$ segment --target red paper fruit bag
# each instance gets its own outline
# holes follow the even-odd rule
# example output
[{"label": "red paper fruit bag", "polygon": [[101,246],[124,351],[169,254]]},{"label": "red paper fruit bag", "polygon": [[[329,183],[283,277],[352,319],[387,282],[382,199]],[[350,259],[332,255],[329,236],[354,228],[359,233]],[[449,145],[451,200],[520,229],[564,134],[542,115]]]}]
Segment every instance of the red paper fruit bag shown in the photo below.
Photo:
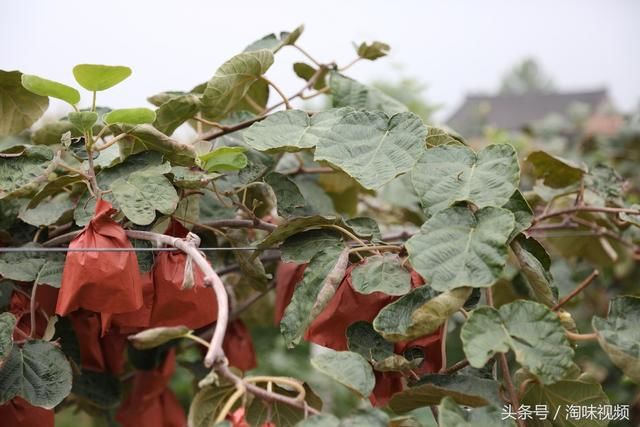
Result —
[{"label": "red paper fruit bag", "polygon": [[[118,313],[129,312],[139,309],[143,303],[142,288],[136,254],[132,252],[69,252],[66,258],[60,291],[55,313],[63,316],[80,308],[103,313]],[[68,246],[75,249],[108,248],[131,248],[132,246],[121,226],[110,218],[116,212],[108,202],[100,199],[96,205],[95,215],[81,233]]]},{"label": "red paper fruit bag", "polygon": [[[182,289],[186,264],[188,256],[179,250],[170,252],[161,252],[156,259],[153,270],[154,298],[150,325],[151,327],[184,325],[192,329],[197,329],[212,323],[217,319],[217,301],[213,289],[204,285],[204,275],[198,266],[193,263],[193,287],[189,289]],[[183,227],[176,221],[172,221],[166,233],[183,239],[188,234],[188,230]]]},{"label": "red paper fruit bag", "polygon": [[16,397],[5,404],[0,406],[0,421],[3,426],[38,427],[54,427],[54,411],[30,405],[27,401],[19,397]]},{"label": "red paper fruit bag", "polygon": [[172,349],[167,355],[162,365],[153,370],[136,372],[133,382],[133,386],[127,397],[122,403],[116,416],[117,421],[124,427],[154,426],[171,427],[181,427],[186,426],[187,422],[184,412],[178,400],[168,386],[175,369],[175,350]]},{"label": "red paper fruit bag", "polygon": [[129,334],[137,333],[142,329],[149,327],[151,322],[151,314],[153,306],[154,294],[153,276],[151,272],[146,272],[141,275],[143,294],[143,305],[137,310],[131,312],[115,314],[112,317],[112,325],[116,327],[120,333]]}]

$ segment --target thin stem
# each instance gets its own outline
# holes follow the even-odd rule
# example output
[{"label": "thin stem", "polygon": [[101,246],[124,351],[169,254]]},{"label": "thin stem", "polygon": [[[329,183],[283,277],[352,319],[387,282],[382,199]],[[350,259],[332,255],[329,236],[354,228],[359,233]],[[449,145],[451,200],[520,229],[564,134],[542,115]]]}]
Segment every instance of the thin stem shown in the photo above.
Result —
[{"label": "thin stem", "polygon": [[596,269],[567,295],[560,300],[556,305],[552,307],[552,311],[556,311],[573,298],[586,288],[590,284],[599,276],[599,271]]},{"label": "thin stem", "polygon": [[227,129],[229,127],[228,126],[221,124],[217,122],[210,121],[203,118],[198,115],[195,116],[191,118],[196,121],[207,125],[213,127],[223,130]]},{"label": "thin stem", "polygon": [[640,210],[627,208],[602,207],[588,206],[573,206],[573,207],[555,211],[550,212],[542,215],[534,219],[534,223],[539,222],[552,217],[564,215],[577,212],[590,212],[613,213],[626,213],[631,214],[640,215]]},{"label": "thin stem", "polygon": [[259,383],[263,382],[281,384],[287,385],[293,388],[298,392],[298,396],[295,398],[298,400],[304,401],[306,395],[306,391],[301,383],[297,380],[292,378],[272,376],[254,376],[250,377],[243,378],[244,381],[248,383]]},{"label": "thin stem", "polygon": [[113,138],[104,144],[95,147],[96,151],[101,151],[106,149],[118,142],[128,135],[127,133],[123,133]]},{"label": "thin stem", "polygon": [[443,328],[443,332],[441,342],[441,357],[442,365],[441,372],[445,370],[447,363],[447,340],[448,322],[448,318],[446,318],[444,323],[442,327]]},{"label": "thin stem", "polygon": [[243,382],[238,382],[240,383],[236,383],[236,390],[230,397],[227,401],[216,419],[215,424],[217,424],[225,420],[225,419],[231,410],[233,406],[237,401],[239,399],[245,394],[246,390]]},{"label": "thin stem", "polygon": [[[509,368],[507,359],[505,353],[498,353],[498,359],[502,372],[504,382],[506,387],[509,394],[509,399],[512,406],[515,410],[517,415],[519,412],[520,407],[518,395],[512,380]],[[524,420],[520,419],[520,417],[516,415],[516,422],[519,427],[526,427]]]},{"label": "thin stem", "polygon": [[565,334],[567,338],[573,341],[593,341],[598,339],[598,336],[596,332],[592,333],[584,334],[576,333],[566,330],[565,329]]},{"label": "thin stem", "polygon": [[335,172],[335,169],[328,167],[310,167],[306,168],[301,166],[301,167],[294,169],[296,170],[284,171],[281,173],[284,175],[288,175],[309,174],[316,174],[331,173]]},{"label": "thin stem", "polygon": [[35,332],[36,326],[36,311],[35,307],[36,303],[36,296],[38,285],[38,281],[36,280],[33,285],[31,294],[30,299],[30,331],[28,337],[29,339],[33,338]]},{"label": "thin stem", "polygon": [[469,361],[466,359],[464,359],[447,368],[441,371],[442,374],[446,374],[449,375],[454,373],[468,366],[469,366]]},{"label": "thin stem", "polygon": [[260,77],[264,81],[275,90],[282,99],[286,109],[291,109],[291,106],[287,97],[280,88],[276,85],[270,80],[263,76]]},{"label": "thin stem", "polygon": [[362,59],[361,57],[358,57],[356,58],[345,66],[339,69],[340,72],[343,72],[350,68]]},{"label": "thin stem", "polygon": [[184,336],[184,337],[200,344],[207,348],[209,348],[209,343],[198,336],[194,335],[191,333],[188,334]]},{"label": "thin stem", "polygon": [[394,245],[375,245],[371,246],[368,246],[356,247],[349,250],[349,253],[354,253],[364,251],[381,251],[385,250],[387,251],[398,252],[402,251],[402,247]]},{"label": "thin stem", "polygon": [[309,53],[298,45],[297,44],[293,44],[293,47],[297,49],[299,51],[317,66],[320,67],[322,66],[319,62],[312,57]]},{"label": "thin stem", "polygon": [[95,112],[96,110],[96,101],[97,93],[98,92],[94,91],[92,93],[92,106],[91,111]]}]

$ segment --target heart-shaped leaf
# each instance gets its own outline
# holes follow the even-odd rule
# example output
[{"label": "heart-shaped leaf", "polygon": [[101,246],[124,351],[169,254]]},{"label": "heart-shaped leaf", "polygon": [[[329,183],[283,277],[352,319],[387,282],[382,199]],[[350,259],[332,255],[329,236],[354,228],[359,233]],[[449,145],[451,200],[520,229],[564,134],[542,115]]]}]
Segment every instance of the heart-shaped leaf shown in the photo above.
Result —
[{"label": "heart-shaped leaf", "polygon": [[179,197],[175,189],[169,180],[165,176],[152,173],[137,172],[125,177],[120,178],[113,182],[111,189],[115,200],[127,218],[137,225],[147,225],[152,223],[156,216],[156,210],[164,214],[168,215],[174,212],[179,201]]},{"label": "heart-shaped leaf", "polygon": [[62,351],[52,343],[38,340],[26,342],[22,347],[14,346],[3,367],[0,371],[0,404],[4,404],[16,396],[21,397],[32,405],[48,409],[54,408],[71,392],[72,374],[70,365]]},{"label": "heart-shaped leaf", "polygon": [[369,362],[381,361],[394,355],[394,345],[390,342],[386,341],[380,334],[375,331],[370,323],[363,321],[359,321],[350,325],[346,330],[347,344],[349,351],[357,353],[364,357]]},{"label": "heart-shaped leaf", "polygon": [[364,294],[369,294],[375,292],[381,292],[389,295],[393,295],[397,296],[405,294],[411,290],[411,275],[402,265],[401,260],[397,255],[385,253],[384,255],[368,257],[365,262],[356,266],[352,271],[352,284],[355,291]]},{"label": "heart-shaped leaf", "polygon": [[132,72],[129,67],[121,66],[116,66],[93,64],[78,64],[73,69],[73,73],[76,80],[83,88],[94,92],[106,90],[118,84],[130,76]]},{"label": "heart-shaped leaf", "polygon": [[0,115],[0,136],[15,135],[32,126],[44,113],[48,107],[49,101],[47,97],[38,95],[28,90],[22,85],[21,80],[22,73],[18,71],[6,71],[0,70],[0,111],[2,111],[2,115]]},{"label": "heart-shaped leaf", "polygon": [[444,145],[427,150],[422,156],[411,173],[413,186],[427,215],[433,215],[459,201],[470,201],[480,208],[488,206],[502,206],[508,201],[517,188],[519,181],[519,166],[515,149],[509,144],[496,144],[488,146],[476,154],[468,147],[460,145]]},{"label": "heart-shaped leaf", "polygon": [[312,366],[353,391],[357,393],[360,397],[365,398],[371,394],[375,385],[375,378],[370,364],[359,354],[348,351],[336,351],[329,349],[311,359]]},{"label": "heart-shaped leaf", "polygon": [[194,94],[187,94],[174,97],[161,104],[156,111],[156,118],[154,124],[156,128],[166,135],[171,135],[181,125],[195,116],[199,109],[199,99]]},{"label": "heart-shaped leaf", "polygon": [[325,133],[316,147],[314,159],[318,161],[325,161],[339,168],[355,179],[366,189],[375,189],[379,188],[397,176],[410,170],[424,150],[424,139],[426,135],[426,129],[419,117],[412,113],[400,113],[390,117],[381,112],[353,111],[346,114]]},{"label": "heart-shaped leaf", "polygon": [[640,331],[638,327],[640,320],[640,298],[635,296],[620,296],[611,300],[607,318],[594,317],[592,321],[593,327],[597,334],[599,343],[615,364],[633,381],[640,384]]},{"label": "heart-shaped leaf", "polygon": [[407,241],[406,246],[412,266],[426,279],[435,290],[444,291],[461,287],[489,287],[497,280],[505,265],[508,253],[507,241],[514,226],[514,218],[512,213],[503,208],[485,207],[474,213],[466,207],[452,207],[437,213],[423,224],[420,232]]},{"label": "heart-shaped leaf", "polygon": [[389,115],[408,111],[406,106],[392,97],[375,88],[364,85],[352,79],[335,72],[331,72],[330,76],[329,85],[331,91],[333,107],[351,107],[359,110],[376,111],[382,111]]},{"label": "heart-shaped leaf", "polygon": [[246,149],[242,147],[218,147],[208,153],[198,156],[196,161],[202,169],[204,169],[209,172],[218,172],[239,170],[244,168],[248,165],[248,160],[245,154]]},{"label": "heart-shaped leaf", "polygon": [[98,115],[96,112],[88,111],[84,111],[80,112],[72,112],[68,114],[68,118],[71,123],[81,132],[89,132],[94,126],[98,119]]},{"label": "heart-shaped leaf", "polygon": [[473,311],[463,326],[461,332],[464,353],[472,366],[480,368],[496,353],[504,353],[511,349],[515,352],[516,360],[539,378],[545,384],[551,384],[564,378],[574,366],[572,359],[574,353],[565,335],[564,329],[557,316],[544,305],[531,301],[520,300],[504,305],[498,310],[491,307],[481,307]]},{"label": "heart-shaped leaf", "polygon": [[21,79],[23,87],[29,91],[38,95],[56,98],[64,101],[72,105],[77,104],[80,100],[80,93],[75,89],[67,85],[33,75],[29,75],[23,74]]}]

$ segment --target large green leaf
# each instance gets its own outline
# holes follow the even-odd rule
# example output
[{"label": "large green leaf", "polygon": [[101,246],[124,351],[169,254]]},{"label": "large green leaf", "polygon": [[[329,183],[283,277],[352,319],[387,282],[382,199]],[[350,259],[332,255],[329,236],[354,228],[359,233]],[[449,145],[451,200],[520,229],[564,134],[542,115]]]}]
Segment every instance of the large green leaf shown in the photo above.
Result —
[{"label": "large green leaf", "polygon": [[532,225],[533,217],[533,212],[520,190],[516,190],[509,199],[502,207],[514,213],[515,225],[510,237],[510,241],[514,239],[519,234],[530,227]]},{"label": "large green leaf", "polygon": [[309,262],[313,256],[324,248],[338,245],[341,240],[340,234],[336,231],[324,230],[309,230],[294,235],[286,239],[280,247],[282,260],[285,261],[302,263]]},{"label": "large green leaf", "polygon": [[374,320],[374,328],[387,339],[395,342],[415,339],[433,333],[453,314],[463,306],[471,294],[472,289],[468,287],[457,288],[438,295],[427,285],[415,289],[398,300],[384,307],[378,314]]},{"label": "large green leaf", "polygon": [[75,89],[69,86],[50,80],[45,79],[34,75],[29,75],[23,74],[21,80],[23,87],[34,94],[56,98],[64,101],[72,105],[74,105],[80,101],[80,93]]},{"label": "large green leaf", "polygon": [[154,126],[163,133],[167,135],[171,135],[182,124],[195,116],[199,109],[199,101],[198,97],[192,94],[186,94],[180,96],[174,97],[161,104],[156,111],[156,117]]},{"label": "large green leaf", "polygon": [[296,427],[340,427],[340,421],[335,415],[331,414],[319,414],[307,418],[296,424]]},{"label": "large green leaf", "polygon": [[[286,308],[280,324],[281,331],[287,344],[292,345],[298,343],[313,320],[312,311],[318,311],[316,305],[328,279],[336,267],[342,267],[343,260],[342,255],[343,249],[339,245],[326,248],[314,255],[306,269],[301,283],[296,287],[291,301]],[[321,301],[325,305],[328,301]]]},{"label": "large green leaf", "polygon": [[68,118],[69,122],[75,126],[78,131],[83,132],[88,132],[92,130],[98,119],[98,113],[91,111],[82,111],[80,112],[72,112],[68,114]]},{"label": "large green leaf", "polygon": [[40,203],[35,207],[26,209],[20,212],[19,217],[22,221],[37,227],[44,226],[49,226],[54,224],[61,220],[66,213],[72,212],[76,204],[69,196],[67,192],[63,192],[55,195],[47,201]]},{"label": "large green leaf", "polygon": [[378,89],[364,85],[350,78],[344,76],[336,72],[331,72],[330,77],[329,84],[331,91],[333,107],[352,107],[356,109],[371,111],[382,111],[390,115],[408,111],[407,107],[397,100],[387,95]]},{"label": "large green leaf", "polygon": [[359,409],[342,419],[340,423],[340,427],[388,427],[390,423],[389,415],[382,410],[377,408],[368,408],[364,409]]},{"label": "large green leaf", "polygon": [[474,213],[466,207],[451,207],[437,213],[423,224],[420,232],[407,241],[406,246],[412,266],[438,291],[444,291],[461,287],[489,287],[497,280],[505,265],[508,252],[506,243],[514,226],[514,218],[512,213],[503,208],[485,207]]},{"label": "large green leaf", "polygon": [[16,320],[15,316],[11,313],[7,312],[0,313],[0,370],[1,370],[5,360],[10,354],[12,350],[13,346],[13,337],[14,329],[16,325]]},{"label": "large green leaf", "polygon": [[92,64],[78,64],[73,69],[73,73],[76,80],[82,87],[90,91],[103,91],[116,85],[131,75],[131,69],[124,66],[115,66]]},{"label": "large green leaf", "polygon": [[[305,410],[282,403],[278,402],[266,402],[259,399],[254,399],[246,409],[245,416],[247,423],[252,426],[263,426],[270,421],[277,426],[292,426],[305,419]],[[307,384],[304,384],[305,392],[305,401],[309,407],[321,410],[322,406],[322,401]],[[272,389],[276,393],[295,398],[298,394],[298,390],[291,391],[283,388],[275,384]]]},{"label": "large green leaf", "polygon": [[527,160],[533,167],[533,175],[542,180],[545,185],[554,188],[562,188],[580,181],[586,172],[585,167],[542,151],[536,151],[528,155]]},{"label": "large green leaf", "polygon": [[480,408],[468,410],[462,408],[452,399],[446,396],[442,401],[438,407],[438,425],[441,427],[506,427],[515,426],[515,421],[511,419],[504,419],[502,411],[494,406],[487,406]]},{"label": "large green leaf", "polygon": [[558,317],[545,306],[531,301],[519,300],[512,303],[504,305],[498,310],[491,307],[481,307],[473,311],[463,326],[461,332],[464,353],[472,366],[480,368],[494,355],[499,352],[504,353],[511,349],[515,352],[516,360],[541,380],[545,384],[551,384],[564,378],[574,366],[572,359],[574,354]]},{"label": "large green leaf", "polygon": [[273,62],[273,53],[269,50],[263,49],[255,51],[240,53],[223,64],[208,82],[201,99],[201,110],[208,119],[217,120],[224,118],[244,97],[248,92],[250,88],[269,68]]},{"label": "large green leaf", "polygon": [[318,370],[357,393],[360,397],[365,398],[371,394],[375,385],[375,380],[372,368],[368,362],[359,354],[348,351],[336,351],[328,349],[311,359],[311,364]]},{"label": "large green leaf", "polygon": [[352,231],[340,217],[313,215],[315,216],[295,217],[283,222],[273,231],[256,245],[258,249],[264,249],[273,247],[284,241],[291,236],[306,230],[318,228],[331,228],[329,226],[338,225]]},{"label": "large green leaf", "polygon": [[444,145],[427,150],[422,156],[411,173],[414,188],[427,215],[432,215],[459,201],[470,201],[480,208],[488,206],[502,206],[508,201],[517,188],[519,181],[519,166],[515,149],[509,144],[497,144],[488,146],[476,154],[470,147],[459,145]]},{"label": "large green leaf", "polygon": [[0,70],[0,136],[10,135],[14,135],[28,128],[42,116],[48,107],[49,103],[48,98],[36,94],[24,88],[21,82],[21,78],[22,74],[18,71],[6,71]]},{"label": "large green leaf", "polygon": [[14,347],[0,372],[0,404],[4,404],[16,396],[21,397],[34,406],[51,409],[58,405],[71,391],[72,377],[71,367],[64,354],[58,347],[51,343],[38,340],[26,342],[22,347],[14,346]]},{"label": "large green leaf", "polygon": [[493,380],[480,378],[475,376],[463,374],[449,375],[432,374],[425,377],[416,384],[393,396],[390,402],[391,409],[398,413],[403,413],[429,405],[436,405],[445,397],[450,397],[458,403],[466,406],[477,407],[492,404],[499,405],[501,401],[499,395],[500,384]]},{"label": "large green leaf", "polygon": [[640,384],[640,327],[640,297],[632,296],[620,296],[611,300],[607,318],[593,317],[592,322],[593,328],[597,332],[599,343],[615,364],[633,381]]},{"label": "large green leaf", "polygon": [[148,150],[156,151],[161,153],[175,165],[193,166],[196,156],[196,152],[193,145],[182,143],[165,135],[149,124],[145,124],[136,126],[126,125],[116,126],[120,132],[127,133],[127,137],[118,142],[122,157],[127,157],[134,154]]},{"label": "large green leaf", "polygon": [[[603,427],[609,425],[609,421],[603,416],[598,418],[597,413],[598,409],[609,404],[609,400],[599,383],[577,379],[579,380],[562,380],[550,385],[545,385],[534,382],[530,383],[521,399],[521,404],[534,408],[538,405],[542,405],[549,412],[546,421],[534,416],[526,422],[528,427]],[[573,415],[569,412],[571,405],[578,408],[596,407],[596,416],[591,419],[581,411],[577,414]]]},{"label": "large green leaf", "polygon": [[464,140],[458,135],[454,133],[450,130],[446,130],[442,128],[434,126],[427,125],[427,135],[425,141],[427,147],[434,147],[442,145],[465,145]]},{"label": "large green leaf", "polygon": [[58,253],[27,252],[5,253],[0,254],[0,275],[5,278],[22,282],[35,282],[48,285],[55,287],[60,287],[65,258],[64,254]]},{"label": "large green leaf", "polygon": [[271,188],[276,197],[278,215],[285,217],[312,213],[307,206],[303,196],[295,182],[285,175],[273,172],[265,176],[265,181]]},{"label": "large green leaf", "polygon": [[154,111],[147,108],[129,108],[125,109],[117,109],[111,111],[104,116],[104,122],[109,125],[118,123],[121,124],[136,125],[153,123],[156,119],[156,115]]},{"label": "large green leaf", "polygon": [[394,355],[394,344],[385,340],[379,333],[375,331],[370,323],[363,321],[359,321],[350,325],[346,330],[347,344],[349,351],[357,353],[364,357],[367,360],[371,362],[382,361]]},{"label": "large green leaf", "polygon": [[156,210],[164,214],[170,214],[174,212],[179,201],[179,197],[175,189],[169,180],[165,176],[156,174],[149,172],[136,172],[126,177],[118,178],[111,186],[113,196],[122,210],[126,217],[134,223],[140,225],[147,225],[152,223],[156,216]]},{"label": "large green leaf", "polygon": [[191,402],[188,415],[188,427],[209,427],[214,425],[217,417],[227,401],[236,390],[234,386],[230,384],[215,385],[207,386],[201,389],[196,393]]},{"label": "large green leaf", "polygon": [[325,161],[339,168],[355,179],[366,189],[375,189],[379,188],[397,176],[410,170],[416,163],[417,158],[423,153],[426,129],[419,117],[412,113],[400,113],[390,117],[381,112],[353,111],[344,115],[320,140],[316,148],[314,159],[318,161]]},{"label": "large green leaf", "polygon": [[[521,270],[537,301],[542,303],[549,307],[553,307],[557,303],[557,299],[552,290],[553,282],[553,278],[549,270],[550,266],[549,258],[544,249],[534,238],[524,238],[524,236],[520,236],[513,241],[510,245],[515,255]],[[536,256],[540,256],[540,259]]]},{"label": "large green leaf", "polygon": [[383,256],[372,256],[367,258],[365,263],[357,265],[352,271],[352,284],[354,289],[358,292],[364,294],[369,294],[375,292],[381,292],[388,295],[393,295],[397,296],[405,294],[411,290],[411,275],[402,265],[400,257],[394,254],[385,253]]},{"label": "large green leaf", "polygon": [[277,112],[254,124],[243,133],[244,141],[253,148],[262,151],[297,151],[315,147],[323,136],[331,130],[332,126],[351,110],[349,107],[339,109],[332,109],[309,116],[306,112],[299,110],[289,110]]},{"label": "large green leaf", "polygon": [[48,169],[50,162],[53,158],[53,152],[48,147],[42,146],[33,146],[28,148],[20,157],[8,158],[0,157],[0,199],[1,199],[12,193],[19,191],[30,184],[35,180],[43,175]]}]

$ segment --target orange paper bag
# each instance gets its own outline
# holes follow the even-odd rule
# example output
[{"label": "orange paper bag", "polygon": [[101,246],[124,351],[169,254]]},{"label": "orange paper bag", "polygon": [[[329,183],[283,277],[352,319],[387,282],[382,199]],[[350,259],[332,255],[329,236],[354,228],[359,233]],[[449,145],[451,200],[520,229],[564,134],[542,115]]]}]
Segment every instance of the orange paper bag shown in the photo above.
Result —
[{"label": "orange paper bag", "polygon": [[[61,287],[55,313],[63,316],[81,308],[95,312],[108,313],[120,313],[129,312],[139,309],[143,303],[142,284],[136,256],[134,252],[69,252],[66,258]],[[109,248],[132,248],[123,228],[110,217],[117,211],[107,202],[100,199],[96,205],[95,215],[81,233],[70,243],[69,248],[76,249]]]},{"label": "orange paper bag", "polygon": [[137,371],[134,378],[132,389],[121,405],[116,416],[117,421],[124,427],[154,426],[169,427],[184,427],[188,423],[182,407],[168,385],[175,368],[175,350],[172,349],[167,355],[163,363],[157,369],[146,371]]},{"label": "orange paper bag", "polygon": [[[212,323],[217,319],[217,301],[213,289],[204,285],[204,276],[200,268],[193,264],[193,288],[182,290],[188,255],[180,251],[171,252],[161,252],[155,261],[153,271],[154,299],[150,323],[151,327],[184,325],[192,329],[197,329]],[[186,237],[189,231],[173,220],[168,229],[167,234],[182,238]]]}]

